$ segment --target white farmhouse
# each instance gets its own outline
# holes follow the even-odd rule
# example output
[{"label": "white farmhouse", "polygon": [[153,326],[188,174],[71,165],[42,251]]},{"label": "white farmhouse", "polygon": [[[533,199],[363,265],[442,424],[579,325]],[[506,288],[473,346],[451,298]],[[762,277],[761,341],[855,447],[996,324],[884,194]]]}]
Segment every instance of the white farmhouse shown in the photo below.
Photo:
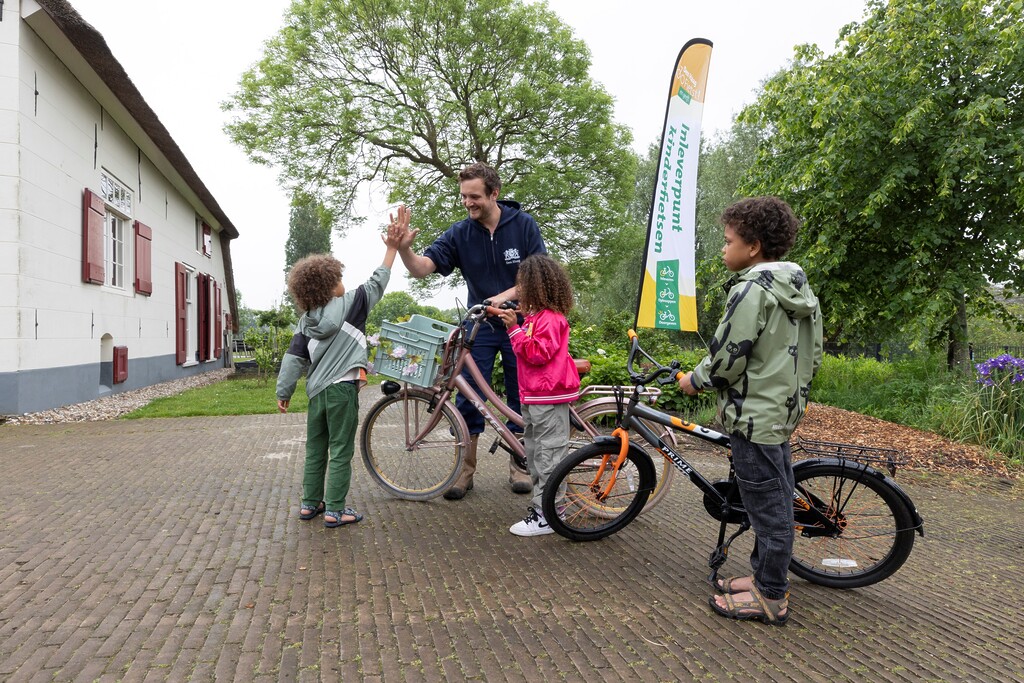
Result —
[{"label": "white farmhouse", "polygon": [[0,415],[39,411],[224,367],[228,361],[227,344],[236,316],[229,242],[239,234],[96,31],[65,0],[0,0]]}]

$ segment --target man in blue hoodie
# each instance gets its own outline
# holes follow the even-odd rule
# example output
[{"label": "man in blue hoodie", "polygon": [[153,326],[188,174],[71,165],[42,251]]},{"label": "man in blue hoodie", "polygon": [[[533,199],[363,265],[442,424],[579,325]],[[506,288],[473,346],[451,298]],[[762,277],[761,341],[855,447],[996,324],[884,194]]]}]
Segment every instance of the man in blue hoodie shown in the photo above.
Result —
[{"label": "man in blue hoodie", "polygon": [[[399,247],[399,255],[412,277],[422,278],[435,272],[446,276],[459,269],[468,286],[468,305],[473,306],[489,299],[493,307],[517,298],[515,284],[519,263],[530,255],[548,253],[536,222],[516,201],[498,200],[501,182],[496,170],[482,163],[473,163],[459,173],[460,195],[469,217],[453,224],[419,256],[412,251],[412,243],[419,230],[406,230]],[[516,361],[504,324],[496,318],[483,323],[472,350],[473,358],[485,378],[491,377],[496,356],[501,353],[508,406],[521,414]],[[457,407],[465,419],[471,436],[463,468],[457,481],[443,496],[450,500],[460,499],[472,488],[477,456],[477,441],[484,428],[484,418],[469,401],[459,394],[456,400]],[[516,468],[510,459],[510,483],[514,492],[529,493],[532,489],[531,475]],[[409,208],[400,206],[397,224],[409,225]],[[477,388],[467,371],[464,376],[473,388]]]}]

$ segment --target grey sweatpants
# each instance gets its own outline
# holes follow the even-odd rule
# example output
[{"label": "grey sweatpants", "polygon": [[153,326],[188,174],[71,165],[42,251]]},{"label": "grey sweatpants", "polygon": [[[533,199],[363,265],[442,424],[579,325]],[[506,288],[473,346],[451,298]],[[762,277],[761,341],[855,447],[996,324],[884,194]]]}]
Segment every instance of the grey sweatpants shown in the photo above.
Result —
[{"label": "grey sweatpants", "polygon": [[528,464],[533,486],[532,504],[536,511],[541,514],[544,488],[548,478],[555,467],[567,454],[569,445],[569,403],[562,404],[523,404],[524,432],[524,440]]}]

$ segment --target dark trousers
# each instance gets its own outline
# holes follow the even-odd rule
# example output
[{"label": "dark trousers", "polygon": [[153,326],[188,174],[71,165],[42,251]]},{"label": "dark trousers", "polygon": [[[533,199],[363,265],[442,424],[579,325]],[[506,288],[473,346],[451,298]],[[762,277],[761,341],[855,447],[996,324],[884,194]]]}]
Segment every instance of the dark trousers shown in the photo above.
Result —
[{"label": "dark trousers", "polygon": [[[503,324],[496,320],[483,322],[475,340],[471,354],[483,377],[490,383],[496,356],[501,353],[507,404],[514,411],[521,414],[516,359],[506,330]],[[484,419],[480,412],[460,393],[456,398],[456,407],[465,419],[470,434],[481,434],[484,429]],[[464,369],[463,376],[474,390],[483,397],[482,393],[468,372]],[[510,425],[513,431],[522,431],[518,426]]]},{"label": "dark trousers", "polygon": [[730,435],[731,451],[742,501],[756,538],[750,561],[756,587],[767,599],[782,599],[789,589],[788,568],[791,560],[794,537],[793,494],[795,484],[789,444],[754,444],[736,433]]}]

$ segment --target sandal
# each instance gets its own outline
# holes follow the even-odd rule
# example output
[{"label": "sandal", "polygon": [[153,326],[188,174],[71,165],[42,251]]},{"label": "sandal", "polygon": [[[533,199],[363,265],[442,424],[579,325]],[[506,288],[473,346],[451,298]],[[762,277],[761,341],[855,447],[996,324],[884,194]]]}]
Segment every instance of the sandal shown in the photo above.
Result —
[{"label": "sandal", "polygon": [[324,501],[320,501],[315,507],[311,505],[303,504],[300,510],[300,514],[299,516],[301,520],[309,520],[313,519],[325,511],[325,505]]},{"label": "sandal", "polygon": [[755,586],[750,592],[752,599],[748,600],[737,600],[733,594],[726,594],[722,596],[727,604],[724,608],[719,606],[714,596],[709,599],[709,604],[716,613],[727,618],[738,620],[754,620],[771,625],[782,626],[786,624],[790,615],[788,608],[788,592],[783,599],[773,600],[765,598]]},{"label": "sandal", "polygon": [[742,577],[733,577],[718,579],[714,582],[713,586],[718,593],[725,594],[747,592],[749,588],[732,587],[735,582],[749,579],[751,587],[753,584],[753,576],[744,576]]},{"label": "sandal", "polygon": [[[332,511],[326,511],[324,514],[324,526],[328,528],[333,528],[345,525],[357,523],[363,519],[363,515],[357,512],[352,507],[346,507],[342,512]],[[355,518],[351,520],[343,520],[343,515],[348,515]]]}]

